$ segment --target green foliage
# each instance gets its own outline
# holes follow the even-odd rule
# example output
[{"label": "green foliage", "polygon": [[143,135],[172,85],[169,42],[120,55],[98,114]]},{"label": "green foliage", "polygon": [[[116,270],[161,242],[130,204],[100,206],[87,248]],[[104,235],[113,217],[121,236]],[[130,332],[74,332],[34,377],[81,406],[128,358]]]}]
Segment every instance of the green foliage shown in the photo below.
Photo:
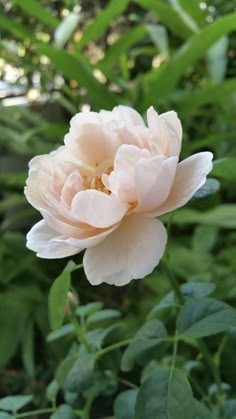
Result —
[{"label": "green foliage", "polygon": [[[178,419],[185,416],[190,419],[194,419],[195,416],[194,401],[191,388],[185,375],[180,370],[171,368],[161,368],[150,374],[142,384],[138,393],[135,411],[135,419],[167,419],[169,418]],[[154,397],[150,398],[150,394],[155,393]]]}]

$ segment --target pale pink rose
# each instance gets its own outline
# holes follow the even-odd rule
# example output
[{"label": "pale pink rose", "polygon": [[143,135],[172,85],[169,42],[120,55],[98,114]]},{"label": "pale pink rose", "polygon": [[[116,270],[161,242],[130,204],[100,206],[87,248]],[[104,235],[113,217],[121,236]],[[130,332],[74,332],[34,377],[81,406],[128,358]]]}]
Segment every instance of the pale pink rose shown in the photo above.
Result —
[{"label": "pale pink rose", "polygon": [[55,151],[47,155],[38,156],[31,160],[29,175],[25,192],[28,201],[41,212],[43,220],[37,223],[27,235],[27,246],[43,258],[60,258],[74,255],[86,248],[84,259],[84,269],[90,283],[96,285],[104,282],[121,286],[133,279],[142,278],[151,272],[163,256],[167,239],[165,227],[156,217],[183,206],[204,183],[207,175],[212,168],[212,153],[208,152],[197,153],[179,163],[182,134],[181,124],[175,112],[168,112],[158,115],[152,107],[147,110],[147,128],[140,116],[133,108],[119,106],[110,111],[80,113],[72,117],[70,131],[65,137],[65,144]]}]

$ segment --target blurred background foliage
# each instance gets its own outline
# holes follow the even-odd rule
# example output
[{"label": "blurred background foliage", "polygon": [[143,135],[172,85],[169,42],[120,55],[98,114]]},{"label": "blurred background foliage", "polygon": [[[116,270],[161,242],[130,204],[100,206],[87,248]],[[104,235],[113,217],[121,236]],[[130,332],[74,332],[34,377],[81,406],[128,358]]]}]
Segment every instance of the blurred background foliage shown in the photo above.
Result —
[{"label": "blurred background foliage", "polygon": [[[47,295],[53,280],[62,270],[66,261],[46,261],[38,259],[25,248],[25,234],[40,216],[26,202],[23,193],[29,159],[37,154],[47,153],[61,144],[71,118],[77,111],[111,109],[118,104],[131,105],[145,116],[145,110],[152,104],[160,113],[172,109],[178,111],[184,130],[182,158],[202,150],[213,150],[215,162],[211,177],[220,180],[220,188],[215,194],[192,201],[185,209],[178,210],[173,217],[169,243],[170,265],[181,282],[196,281],[213,281],[216,285],[215,296],[234,305],[236,301],[236,203],[236,138],[236,0],[222,0],[109,0],[0,0],[0,98],[0,195],[1,239],[0,248],[0,395],[33,392],[35,396],[35,406],[48,405],[44,398],[45,388],[52,378],[55,369],[66,350],[66,342],[59,346],[45,341],[49,331],[47,311]],[[136,281],[121,289],[104,285],[94,288],[87,283],[82,271],[73,272],[73,284],[83,304],[89,301],[102,301],[106,307],[118,309],[126,316],[126,326],[130,333],[138,328],[152,306],[162,299],[169,288],[164,271],[158,268],[146,280]],[[235,337],[233,345],[229,346],[224,361],[224,380],[236,391]],[[171,313],[165,313],[167,320],[171,322]],[[216,344],[214,338],[210,343],[213,350]],[[81,262],[81,255],[74,260]]]}]

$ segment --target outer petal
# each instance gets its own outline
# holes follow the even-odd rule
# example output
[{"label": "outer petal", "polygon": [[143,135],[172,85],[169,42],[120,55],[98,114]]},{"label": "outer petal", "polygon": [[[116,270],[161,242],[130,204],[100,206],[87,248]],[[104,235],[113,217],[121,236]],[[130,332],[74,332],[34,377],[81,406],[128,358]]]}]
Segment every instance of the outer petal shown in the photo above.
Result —
[{"label": "outer petal", "polygon": [[92,285],[97,285],[103,282],[120,286],[125,285],[133,279],[142,278],[151,272],[158,263],[163,255],[166,246],[167,236],[165,228],[159,220],[146,218],[131,214],[126,218],[118,228],[97,246],[87,249],[84,258],[84,268],[88,279]]},{"label": "outer petal", "polygon": [[137,197],[135,181],[135,166],[137,162],[141,159],[150,157],[149,151],[145,149],[139,149],[138,147],[131,145],[127,145],[123,144],[119,149],[116,155],[114,163],[114,170],[109,177],[109,188],[115,196],[119,196],[123,200],[127,202],[133,202],[137,200]]},{"label": "outer petal", "polygon": [[79,192],[73,199],[71,209],[72,215],[82,222],[98,228],[107,228],[120,221],[128,210],[129,206],[127,203],[121,201],[114,196],[103,193],[93,189],[89,189],[84,191]]},{"label": "outer petal", "polygon": [[73,247],[69,245],[63,241],[58,241],[58,238],[61,238],[60,234],[59,234],[49,227],[44,220],[42,220],[32,227],[32,228],[27,235],[27,247],[31,250],[35,251],[39,257],[50,259],[67,257],[76,254],[80,252],[84,248],[79,248]]},{"label": "outer petal", "polygon": [[212,167],[212,162],[213,154],[210,152],[202,152],[194,155],[184,160],[178,164],[174,181],[169,195],[166,201],[158,208],[152,211],[145,215],[152,217],[158,216],[171,211],[180,207],[186,204],[191,198],[198,189],[205,183],[207,174],[211,171]]},{"label": "outer petal", "polygon": [[142,118],[138,112],[132,108],[127,106],[120,105],[120,106],[115,107],[112,112],[114,116],[115,119],[123,123],[125,123],[125,125],[136,126],[144,126],[144,122]]},{"label": "outer petal", "polygon": [[154,153],[160,153],[164,154],[169,157],[174,156],[179,156],[180,151],[181,147],[182,137],[182,127],[179,119],[176,112],[172,111],[164,113],[159,116],[152,106],[150,107],[147,112],[148,125],[150,129],[151,133],[152,141],[152,148]]},{"label": "outer petal", "polygon": [[138,197],[138,205],[134,212],[143,213],[148,212],[160,206],[167,198],[170,192],[172,186],[176,171],[178,161],[178,157],[173,157],[163,160],[163,156],[157,156],[150,160],[143,160],[138,163],[136,171],[136,185]]}]

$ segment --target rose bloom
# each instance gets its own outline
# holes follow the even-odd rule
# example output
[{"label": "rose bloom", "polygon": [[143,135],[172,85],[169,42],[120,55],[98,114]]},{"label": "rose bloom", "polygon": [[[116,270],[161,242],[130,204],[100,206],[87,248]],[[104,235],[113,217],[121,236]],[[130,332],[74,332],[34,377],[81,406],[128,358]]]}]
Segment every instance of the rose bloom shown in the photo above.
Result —
[{"label": "rose bloom", "polygon": [[127,284],[130,280],[142,278],[151,272],[163,256],[167,240],[166,230],[162,222],[155,218],[183,206],[205,182],[207,175],[212,168],[212,152],[202,152],[195,154],[179,163],[182,134],[181,124],[175,112],[171,111],[158,115],[152,106],[147,112],[147,127],[140,115],[131,107],[119,106],[110,111],[77,113],[71,120],[69,133],[65,136],[64,145],[52,153],[35,157],[31,161],[25,194],[29,202],[40,211],[43,219],[34,226],[27,235],[27,247],[43,258],[61,258],[77,254],[86,248],[83,262],[86,275],[91,284],[96,285],[104,282],[120,286]]}]

